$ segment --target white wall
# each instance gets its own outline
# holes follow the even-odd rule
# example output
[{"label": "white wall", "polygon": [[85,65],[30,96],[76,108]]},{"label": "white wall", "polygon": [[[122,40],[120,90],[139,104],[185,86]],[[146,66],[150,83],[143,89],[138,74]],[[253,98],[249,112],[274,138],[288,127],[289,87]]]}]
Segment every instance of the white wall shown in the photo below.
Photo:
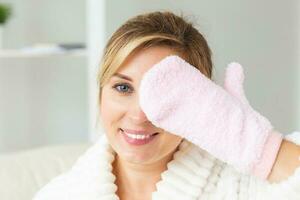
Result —
[{"label": "white wall", "polygon": [[25,58],[16,60],[12,59],[0,59],[0,94],[1,98],[0,103],[0,152],[9,151],[14,151],[46,144],[73,142],[79,142],[87,139],[87,104],[87,72],[85,68],[86,62],[84,58],[71,56],[69,57],[35,58],[34,60]]},{"label": "white wall", "polygon": [[[295,89],[297,90],[298,98],[296,98],[296,102],[298,110],[296,119],[297,129],[298,130],[300,130],[300,77],[299,79],[300,73],[300,60],[299,62],[300,56],[300,37],[298,33],[298,38],[296,39],[295,44],[297,47],[296,55],[298,59],[298,71],[295,73],[297,77],[296,76],[295,85],[296,83]],[[300,11],[300,2],[298,2],[297,11],[298,9],[297,16],[298,21],[296,27],[297,25],[298,32],[300,32]]]},{"label": "white wall", "polygon": [[213,52],[213,59],[215,67],[214,76],[218,83],[222,85],[224,71],[227,64],[231,61],[238,61],[244,66],[244,70],[246,74],[245,83],[245,89],[249,100],[253,107],[267,117],[280,132],[287,133],[296,130],[300,130],[300,83],[299,79],[300,73],[300,52],[299,48],[300,44],[300,15],[300,4],[298,0],[286,1],[275,1],[269,0],[261,1],[257,0],[247,1],[232,0],[222,1],[212,0],[208,1],[200,0],[169,0],[161,1],[157,0],[149,1],[127,0],[122,1],[110,0],[107,3],[107,26],[108,32],[107,37],[109,37],[117,27],[121,25],[127,18],[146,11],[163,10],[171,10],[177,13],[182,12],[198,23],[198,28],[206,37]]},{"label": "white wall", "polygon": [[97,73],[99,69],[99,65],[104,47],[106,43],[106,2],[103,0],[87,0],[87,32],[88,32],[87,36],[88,56],[88,64],[89,72],[88,70],[89,82],[89,131],[89,141],[96,141],[100,135],[104,133],[104,129],[101,124],[97,124],[98,106],[98,92],[97,77]]},{"label": "white wall", "polygon": [[4,46],[7,48],[18,48],[38,42],[48,42],[52,43],[67,42],[84,42],[86,35],[86,19],[85,0],[75,0],[77,1],[69,0],[0,0],[0,3],[9,3],[13,8],[13,15],[6,26],[4,33],[5,37]]},{"label": "white wall", "polygon": [[[88,80],[87,58],[83,56],[65,56],[57,55],[49,57],[23,58],[0,58],[0,152],[8,152],[35,147],[40,145],[88,141]],[[0,2],[10,3],[13,7],[13,16],[6,26],[4,32],[4,46],[6,49],[11,48],[17,48],[36,43],[56,43],[85,42],[86,38],[86,15],[85,0],[76,1],[66,0],[62,1],[58,0],[0,0]]]}]

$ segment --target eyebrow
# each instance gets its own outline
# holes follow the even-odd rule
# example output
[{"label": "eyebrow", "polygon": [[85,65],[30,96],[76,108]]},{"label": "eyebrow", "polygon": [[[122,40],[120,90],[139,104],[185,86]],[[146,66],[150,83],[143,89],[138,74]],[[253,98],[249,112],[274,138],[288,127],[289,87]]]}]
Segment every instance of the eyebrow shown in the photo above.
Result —
[{"label": "eyebrow", "polygon": [[112,76],[116,76],[123,79],[133,82],[131,78],[123,74],[117,73],[116,73]]}]

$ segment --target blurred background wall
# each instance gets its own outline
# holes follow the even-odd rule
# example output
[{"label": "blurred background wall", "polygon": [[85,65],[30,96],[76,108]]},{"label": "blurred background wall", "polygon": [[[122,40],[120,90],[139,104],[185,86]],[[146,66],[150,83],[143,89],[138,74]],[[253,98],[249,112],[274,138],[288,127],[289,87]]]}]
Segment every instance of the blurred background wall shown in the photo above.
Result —
[{"label": "blurred background wall", "polygon": [[[4,56],[0,57],[0,152],[7,152],[30,148],[42,145],[72,142],[79,142],[88,140],[88,91],[87,60],[86,56],[78,56],[69,54],[63,55],[56,54],[32,56],[21,56],[17,54],[10,56]],[[73,1],[69,0],[1,0],[0,3],[8,3],[12,6],[13,14],[11,18],[5,26],[4,31],[4,49],[16,49],[21,48],[38,43],[85,43],[86,39],[86,2],[82,0]]]},{"label": "blurred background wall", "polygon": [[[300,129],[300,24],[300,4],[298,0],[286,1],[257,0],[249,1],[230,0],[226,1],[209,0],[189,0],[183,1],[177,0],[151,1],[129,0],[117,1],[85,0],[0,0],[0,3],[10,3],[13,7],[14,13],[4,29],[4,48],[18,48],[40,42],[63,43],[77,42],[90,43],[97,39],[95,35],[91,36],[93,30],[104,33],[98,37],[103,37],[103,45],[115,30],[130,17],[145,12],[159,10],[171,10],[178,14],[182,13],[195,24],[198,29],[206,38],[213,52],[214,72],[214,79],[217,83],[222,84],[226,65],[233,60],[239,62],[243,65],[245,72],[245,88],[247,97],[254,108],[267,117],[280,132],[287,133]],[[89,109],[89,105],[93,102],[96,95],[91,95],[90,85],[96,85],[90,73],[88,58],[93,52],[88,49],[86,55],[75,56],[71,55],[41,56],[33,58],[16,58],[0,56],[0,153],[20,150],[48,144],[86,141],[90,138],[92,130],[91,116],[95,115],[96,109]],[[95,6],[87,8],[87,3],[92,1]],[[93,56],[97,62],[99,57]],[[89,23],[92,18],[95,23]],[[99,8],[104,5],[105,10]]]}]

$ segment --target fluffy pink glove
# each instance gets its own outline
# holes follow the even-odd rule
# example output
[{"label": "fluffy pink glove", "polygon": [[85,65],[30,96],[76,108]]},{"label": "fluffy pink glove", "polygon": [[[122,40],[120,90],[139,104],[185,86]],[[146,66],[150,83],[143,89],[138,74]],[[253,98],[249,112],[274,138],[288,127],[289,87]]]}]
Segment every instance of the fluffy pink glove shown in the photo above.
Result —
[{"label": "fluffy pink glove", "polygon": [[224,89],[209,79],[197,69],[178,56],[172,55],[163,59],[144,74],[139,90],[139,97],[140,105],[147,117],[154,125],[174,134],[184,138],[210,153],[217,158],[233,166],[240,172],[253,175],[264,180],[268,177],[276,158],[283,138],[282,135],[274,131],[272,126],[268,119],[258,113],[251,107],[244,94],[243,85],[244,78],[243,69],[238,63],[230,63],[227,68]]}]

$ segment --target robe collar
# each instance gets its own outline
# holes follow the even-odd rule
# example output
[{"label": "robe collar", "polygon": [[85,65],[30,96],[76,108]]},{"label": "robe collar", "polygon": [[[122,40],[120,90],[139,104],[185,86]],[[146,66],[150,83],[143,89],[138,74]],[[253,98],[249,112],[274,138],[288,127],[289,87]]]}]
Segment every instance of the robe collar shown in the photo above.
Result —
[{"label": "robe collar", "polygon": [[[178,199],[183,200],[196,200],[203,194],[209,184],[208,183],[208,177],[211,175],[212,169],[216,163],[214,157],[213,157],[205,151],[200,149],[196,146],[184,139],[179,145],[178,149],[174,154],[173,159],[167,164],[167,168],[161,175],[161,180],[156,183],[156,190],[152,194],[152,200],[163,200],[170,199],[174,200]],[[112,172],[112,165],[116,154],[109,143],[105,134],[100,136],[97,142],[90,147],[82,156],[80,156],[69,172],[65,175],[68,177],[65,182],[70,190],[66,191],[70,199],[77,200],[105,200],[119,200],[119,198],[116,194],[117,188],[115,184],[116,177]]]}]

